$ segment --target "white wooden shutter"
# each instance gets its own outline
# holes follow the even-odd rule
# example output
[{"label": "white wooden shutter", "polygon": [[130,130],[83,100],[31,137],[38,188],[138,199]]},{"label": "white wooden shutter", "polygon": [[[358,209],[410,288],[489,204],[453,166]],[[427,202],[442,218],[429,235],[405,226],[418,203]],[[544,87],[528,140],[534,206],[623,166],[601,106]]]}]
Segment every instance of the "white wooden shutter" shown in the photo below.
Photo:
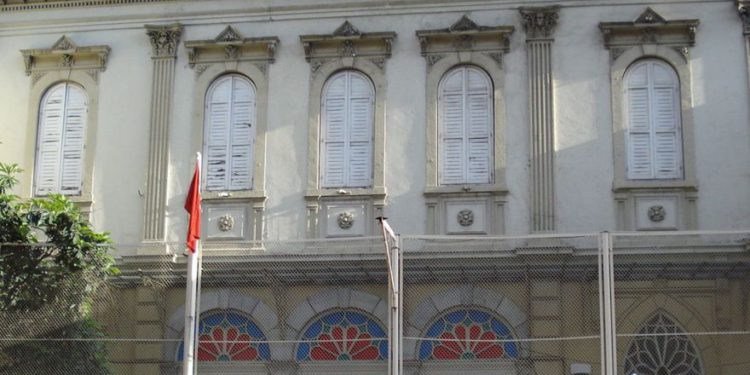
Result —
[{"label": "white wooden shutter", "polygon": [[214,82],[208,90],[205,119],[206,123],[204,141],[205,145],[206,173],[206,189],[210,191],[225,190],[240,190],[252,188],[254,144],[255,134],[255,89],[251,82],[242,76],[232,74],[221,77]]},{"label": "white wooden shutter", "polygon": [[229,190],[249,189],[252,187],[253,167],[253,148],[256,131],[255,116],[255,90],[250,81],[234,75],[233,80],[233,88],[231,118],[232,127],[229,182]]},{"label": "white wooden shutter", "polygon": [[479,184],[486,184],[491,182],[492,149],[491,142],[492,126],[491,105],[490,101],[491,95],[491,86],[486,74],[474,68],[466,68],[467,84],[466,108],[468,113],[466,117],[467,125],[467,179],[466,183]]},{"label": "white wooden shutter", "polygon": [[627,146],[628,152],[628,179],[669,179],[682,178],[681,123],[679,113],[679,83],[673,69],[665,63],[657,60],[645,60],[630,68],[626,75],[627,94],[626,99],[626,109],[628,124]]},{"label": "white wooden shutter", "polygon": [[42,99],[39,118],[39,131],[38,136],[35,184],[35,195],[42,195],[53,193],[59,193],[67,195],[76,195],[81,194],[83,181],[83,164],[85,144],[87,109],[87,96],[81,87],[67,83],[61,83],[49,89],[46,95]]},{"label": "white wooden shutter", "polygon": [[369,79],[360,73],[352,71],[343,71],[330,78],[324,90],[322,101],[321,174],[321,187],[325,188],[338,187],[367,187],[372,185],[372,143],[374,115],[374,91]]},{"label": "white wooden shutter", "polygon": [[491,182],[492,159],[492,135],[491,86],[488,76],[478,69],[469,67],[459,67],[447,73],[441,81],[439,97],[439,177],[440,184],[478,184]]},{"label": "white wooden shutter", "polygon": [[350,81],[349,114],[349,124],[348,181],[346,185],[350,187],[366,187],[371,185],[373,113],[373,93],[371,84],[368,79],[360,74],[349,72]]}]

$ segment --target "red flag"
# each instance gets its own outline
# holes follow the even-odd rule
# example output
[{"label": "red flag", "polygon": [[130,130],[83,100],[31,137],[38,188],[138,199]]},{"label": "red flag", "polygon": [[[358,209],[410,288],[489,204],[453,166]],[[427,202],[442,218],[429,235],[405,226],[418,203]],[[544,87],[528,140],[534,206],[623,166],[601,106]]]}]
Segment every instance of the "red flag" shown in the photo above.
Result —
[{"label": "red flag", "polygon": [[200,238],[201,208],[201,201],[199,183],[200,185],[200,169],[198,164],[196,163],[194,175],[190,185],[184,207],[189,216],[189,221],[187,235],[187,247],[194,253],[196,250],[196,243]]}]

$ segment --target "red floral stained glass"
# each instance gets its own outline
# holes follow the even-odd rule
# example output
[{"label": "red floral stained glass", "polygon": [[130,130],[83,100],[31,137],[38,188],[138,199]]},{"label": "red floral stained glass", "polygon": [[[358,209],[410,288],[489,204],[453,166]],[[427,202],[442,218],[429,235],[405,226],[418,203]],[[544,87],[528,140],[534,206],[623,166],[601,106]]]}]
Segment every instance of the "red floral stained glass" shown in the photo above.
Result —
[{"label": "red floral stained glass", "polygon": [[[266,340],[265,336],[254,322],[241,314],[230,311],[222,311],[209,314],[201,318],[198,333],[198,340],[197,361],[245,361],[268,360],[270,356],[269,344],[261,342]],[[178,360],[182,360],[183,356],[182,343],[179,350]]]},{"label": "red floral stained glass", "polygon": [[516,343],[508,340],[513,338],[509,330],[501,321],[487,313],[481,311],[464,309],[451,312],[444,315],[439,319],[426,331],[425,336],[436,340],[426,340],[421,343],[419,349],[420,359],[453,360],[514,358],[518,356]]},{"label": "red floral stained glass", "polygon": [[300,344],[297,349],[296,357],[298,361],[325,361],[348,360],[378,360],[387,358],[387,338],[381,326],[363,314],[355,311],[342,311],[328,314],[311,324],[305,331],[302,338],[307,341]]},{"label": "red floral stained glass", "polygon": [[236,327],[230,327],[226,328],[220,327],[215,327],[210,334],[204,334],[199,337],[198,358],[199,361],[249,361],[258,359],[259,355],[258,350],[250,345],[251,336],[245,333],[239,333]]}]

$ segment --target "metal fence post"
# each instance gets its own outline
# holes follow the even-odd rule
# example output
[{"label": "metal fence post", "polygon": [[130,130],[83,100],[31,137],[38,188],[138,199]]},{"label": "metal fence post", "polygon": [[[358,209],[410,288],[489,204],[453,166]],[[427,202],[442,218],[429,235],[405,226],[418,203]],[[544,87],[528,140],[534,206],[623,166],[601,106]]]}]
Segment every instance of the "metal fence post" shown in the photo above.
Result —
[{"label": "metal fence post", "polygon": [[606,231],[599,234],[599,276],[600,296],[599,300],[600,304],[600,336],[602,352],[601,353],[602,364],[601,371],[603,375],[614,375],[617,373],[616,352],[616,332],[614,312],[614,285],[612,243],[612,234]]}]

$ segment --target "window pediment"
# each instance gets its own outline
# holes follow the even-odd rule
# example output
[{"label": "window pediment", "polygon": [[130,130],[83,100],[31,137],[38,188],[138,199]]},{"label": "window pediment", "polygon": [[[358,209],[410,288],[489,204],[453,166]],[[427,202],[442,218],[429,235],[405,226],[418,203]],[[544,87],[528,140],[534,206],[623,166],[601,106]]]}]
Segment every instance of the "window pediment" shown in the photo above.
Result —
[{"label": "window pediment", "polygon": [[599,27],[603,35],[605,47],[609,49],[615,54],[617,50],[637,45],[650,44],[665,45],[675,47],[685,56],[687,52],[687,47],[692,47],[695,43],[695,35],[700,21],[696,19],[674,20],[667,20],[649,7],[635,20],[631,22],[600,22]]},{"label": "window pediment", "polygon": [[260,61],[270,63],[275,62],[275,52],[279,42],[279,38],[275,36],[245,38],[231,26],[228,26],[213,39],[203,40],[187,41],[183,42],[188,52],[188,60],[190,68],[194,68],[196,64],[203,64],[218,63],[230,61]]},{"label": "window pediment", "polygon": [[68,37],[63,34],[50,48],[44,49],[26,49],[21,51],[24,59],[26,75],[31,75],[31,73],[52,71],[64,69],[95,70],[103,71],[106,70],[107,61],[110,51],[110,47],[105,45],[87,46],[79,46]]},{"label": "window pediment", "polygon": [[384,59],[391,57],[391,45],[396,36],[396,32],[362,32],[351,24],[348,20],[341,25],[333,33],[329,34],[300,35],[300,40],[303,44],[306,60],[312,63],[318,61],[332,58],[357,57],[372,57]]},{"label": "window pediment", "polygon": [[427,60],[430,67],[446,53],[466,51],[481,51],[486,53],[498,62],[502,63],[502,56],[510,50],[510,37],[516,29],[512,26],[480,26],[465,15],[450,27],[442,29],[421,30],[415,31],[420,43],[421,53]]}]

